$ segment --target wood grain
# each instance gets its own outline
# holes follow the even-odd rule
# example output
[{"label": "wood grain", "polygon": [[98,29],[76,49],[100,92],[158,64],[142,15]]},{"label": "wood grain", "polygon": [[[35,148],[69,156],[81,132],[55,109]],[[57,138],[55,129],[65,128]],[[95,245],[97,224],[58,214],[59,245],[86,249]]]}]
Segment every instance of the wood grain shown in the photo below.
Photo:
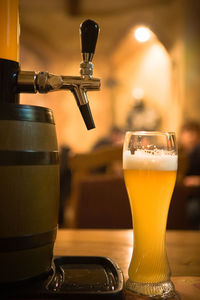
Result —
[{"label": "wood grain", "polygon": [[[59,256],[67,256],[69,255],[74,256],[78,255],[85,256],[103,256],[111,258],[116,263],[119,265],[123,272],[126,281],[128,277],[128,268],[131,257],[132,251],[133,237],[132,230],[70,230],[64,229],[58,231],[58,234],[54,250],[54,255]],[[167,231],[166,236],[166,242],[168,257],[172,273],[172,280],[182,300],[200,300],[200,231]],[[125,299],[136,299],[133,295],[127,294]]]}]

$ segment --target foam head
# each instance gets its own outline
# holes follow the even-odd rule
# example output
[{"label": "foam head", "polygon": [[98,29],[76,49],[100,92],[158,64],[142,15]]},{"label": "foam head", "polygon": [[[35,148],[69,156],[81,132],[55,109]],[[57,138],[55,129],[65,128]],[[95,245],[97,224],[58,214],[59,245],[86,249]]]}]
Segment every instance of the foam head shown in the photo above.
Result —
[{"label": "foam head", "polygon": [[158,149],[151,151],[147,151],[142,149],[138,149],[132,155],[130,150],[127,150],[123,152],[123,169],[131,169],[152,170],[172,171],[176,171],[177,169],[177,155],[163,150],[158,150]]}]

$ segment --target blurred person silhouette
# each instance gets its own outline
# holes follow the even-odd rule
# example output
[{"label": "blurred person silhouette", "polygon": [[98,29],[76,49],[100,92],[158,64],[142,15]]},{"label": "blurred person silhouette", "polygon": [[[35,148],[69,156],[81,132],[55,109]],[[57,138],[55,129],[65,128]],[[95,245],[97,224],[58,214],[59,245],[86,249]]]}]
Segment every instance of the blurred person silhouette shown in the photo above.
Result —
[{"label": "blurred person silhouette", "polygon": [[134,99],[134,103],[127,116],[126,120],[127,128],[128,130],[143,131],[151,131],[158,130],[160,126],[161,122],[161,118],[160,116],[154,107],[151,107],[147,105],[146,101],[142,98],[138,99]]},{"label": "blurred person silhouette", "polygon": [[184,180],[183,181],[185,186],[200,186],[200,124],[199,124],[195,122],[189,122],[182,126],[180,137],[180,144],[182,148],[182,151],[184,151],[186,156],[187,156],[187,166]]},{"label": "blurred person silhouette", "polygon": [[123,130],[116,126],[113,126],[110,131],[108,135],[102,138],[94,144],[93,149],[94,150],[98,149],[105,146],[122,145],[123,145],[124,135],[124,134]]},{"label": "blurred person silhouette", "polygon": [[185,155],[186,161],[185,170],[183,174],[183,178],[182,181],[184,186],[197,189],[196,194],[188,198],[187,207],[187,216],[192,225],[196,228],[200,228],[200,124],[193,121],[191,121],[184,124],[181,130],[180,137],[180,156],[182,152],[184,157]]},{"label": "blurred person silhouette", "polygon": [[[93,150],[97,150],[107,146],[107,147],[118,146],[122,146],[124,141],[124,131],[120,128],[116,126],[113,126],[110,131],[108,135],[102,138],[95,143],[92,149]],[[107,172],[109,167],[104,165],[96,169],[92,170],[92,173],[102,174]],[[119,174],[122,172],[122,166],[117,161],[114,165],[114,162],[112,166],[112,171]]]}]

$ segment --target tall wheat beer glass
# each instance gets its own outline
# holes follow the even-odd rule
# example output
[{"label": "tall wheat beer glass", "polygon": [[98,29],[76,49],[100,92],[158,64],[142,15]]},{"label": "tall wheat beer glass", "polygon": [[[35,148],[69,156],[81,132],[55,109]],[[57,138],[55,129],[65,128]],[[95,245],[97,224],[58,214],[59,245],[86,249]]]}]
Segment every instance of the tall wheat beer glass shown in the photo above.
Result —
[{"label": "tall wheat beer glass", "polygon": [[173,284],[170,280],[170,270],[167,258],[165,243],[165,232],[169,206],[176,179],[177,163],[177,157],[175,141],[175,134],[170,132],[126,132],[123,153],[123,165],[125,182],[128,193],[132,214],[134,234],[134,247],[131,261],[128,272],[129,276],[127,283],[127,289],[139,295],[146,295],[150,297],[156,297],[156,299],[165,299],[173,297],[177,298]]}]

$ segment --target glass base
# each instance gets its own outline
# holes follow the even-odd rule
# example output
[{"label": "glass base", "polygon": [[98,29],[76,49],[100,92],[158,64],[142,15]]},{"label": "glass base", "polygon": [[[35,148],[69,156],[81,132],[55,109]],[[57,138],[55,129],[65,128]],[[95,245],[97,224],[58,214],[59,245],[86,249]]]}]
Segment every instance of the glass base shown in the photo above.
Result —
[{"label": "glass base", "polygon": [[175,289],[173,284],[169,279],[169,281],[154,283],[147,283],[133,282],[132,280],[128,279],[126,283],[126,289],[130,291],[139,296],[148,296],[148,298],[159,299],[180,299],[178,295],[176,294]]}]

